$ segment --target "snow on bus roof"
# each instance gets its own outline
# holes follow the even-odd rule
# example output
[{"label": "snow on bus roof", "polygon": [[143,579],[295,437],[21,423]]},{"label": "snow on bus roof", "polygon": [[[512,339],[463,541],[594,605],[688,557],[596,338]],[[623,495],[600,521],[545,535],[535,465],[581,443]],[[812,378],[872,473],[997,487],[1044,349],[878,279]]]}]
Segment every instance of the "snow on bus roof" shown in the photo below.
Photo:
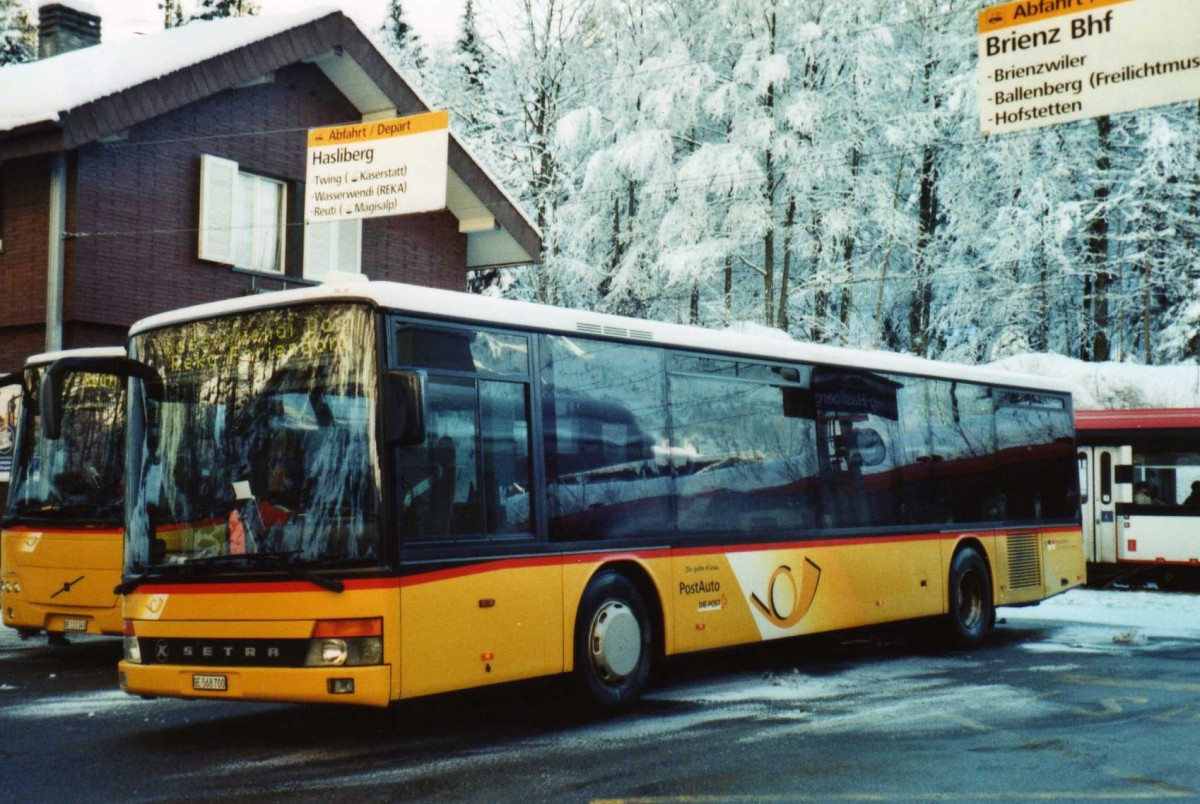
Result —
[{"label": "snow on bus roof", "polygon": [[37,354],[28,357],[25,362],[26,367],[49,364],[59,359],[70,357],[96,357],[100,358],[115,357],[125,357],[126,351],[124,347],[94,347],[54,351]]},{"label": "snow on bus roof", "polygon": [[1027,387],[1069,394],[1071,385],[1055,378],[1019,374],[1003,370],[937,361],[895,353],[844,348],[733,331],[659,322],[392,282],[361,281],[284,291],[215,302],[155,315],[136,322],[130,329],[130,337],[158,328],[246,311],[313,302],[366,301],[380,307],[415,314],[488,325],[525,327],[565,334],[599,336],[628,342],[680,346],[718,353],[843,366],[913,375],[924,375],[1005,386]]}]

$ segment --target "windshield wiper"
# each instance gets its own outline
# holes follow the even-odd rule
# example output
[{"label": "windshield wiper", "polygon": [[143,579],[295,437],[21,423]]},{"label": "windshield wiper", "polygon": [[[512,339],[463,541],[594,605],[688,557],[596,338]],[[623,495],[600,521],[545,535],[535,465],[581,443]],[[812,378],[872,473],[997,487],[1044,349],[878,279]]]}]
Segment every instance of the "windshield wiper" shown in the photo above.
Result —
[{"label": "windshield wiper", "polygon": [[106,522],[119,520],[120,509],[108,503],[80,502],[53,502],[38,500],[20,500],[10,507],[6,518],[15,519],[24,517],[61,522],[66,521],[72,522],[91,523],[101,520]]},{"label": "windshield wiper", "polygon": [[345,587],[342,581],[324,576],[290,564],[284,559],[292,557],[299,551],[278,551],[274,552],[226,554],[193,558],[181,563],[162,565],[159,570],[144,572],[127,578],[114,589],[114,593],[120,595],[128,594],[140,585],[149,581],[189,574],[198,567],[212,567],[218,565],[233,563],[243,563],[265,567],[282,572],[295,579],[307,581],[321,588],[337,593],[343,592]]},{"label": "windshield wiper", "polygon": [[294,565],[285,560],[295,556],[298,551],[277,551],[273,552],[242,553],[207,556],[190,559],[179,566],[183,567],[208,566],[238,562],[243,562],[280,571],[295,579],[306,581],[332,592],[339,593],[343,592],[345,587],[342,581],[330,578]]},{"label": "windshield wiper", "polygon": [[130,593],[139,586],[144,583],[155,580],[159,580],[170,576],[170,574],[162,572],[146,572],[130,576],[114,587],[114,594],[119,595],[125,595]]}]

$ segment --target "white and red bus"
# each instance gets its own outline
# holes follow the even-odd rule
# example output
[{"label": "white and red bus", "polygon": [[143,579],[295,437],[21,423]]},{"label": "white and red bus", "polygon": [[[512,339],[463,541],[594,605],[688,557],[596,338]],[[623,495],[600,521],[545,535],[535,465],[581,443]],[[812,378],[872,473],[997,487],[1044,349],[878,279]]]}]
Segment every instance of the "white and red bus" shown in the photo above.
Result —
[{"label": "white and red bus", "polygon": [[1200,574],[1200,408],[1122,410],[1081,410],[1075,415],[1082,491],[1084,538],[1091,582],[1103,584],[1116,578],[1143,576],[1169,581]]}]

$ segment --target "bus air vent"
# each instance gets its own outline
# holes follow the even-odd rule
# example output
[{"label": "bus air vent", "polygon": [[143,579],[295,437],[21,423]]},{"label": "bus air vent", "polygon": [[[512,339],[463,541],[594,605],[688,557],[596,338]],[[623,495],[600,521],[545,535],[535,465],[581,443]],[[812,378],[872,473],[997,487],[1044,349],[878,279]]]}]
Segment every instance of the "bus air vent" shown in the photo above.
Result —
[{"label": "bus air vent", "polygon": [[650,331],[640,330],[636,330],[630,329],[629,334],[630,338],[644,340],[653,340],[653,336]]},{"label": "bus air vent", "polygon": [[1039,540],[1036,534],[1017,534],[1008,536],[1009,584],[1011,589],[1038,587],[1041,583]]},{"label": "bus air vent", "polygon": [[577,331],[587,334],[602,335],[605,329],[600,325],[577,322]]}]

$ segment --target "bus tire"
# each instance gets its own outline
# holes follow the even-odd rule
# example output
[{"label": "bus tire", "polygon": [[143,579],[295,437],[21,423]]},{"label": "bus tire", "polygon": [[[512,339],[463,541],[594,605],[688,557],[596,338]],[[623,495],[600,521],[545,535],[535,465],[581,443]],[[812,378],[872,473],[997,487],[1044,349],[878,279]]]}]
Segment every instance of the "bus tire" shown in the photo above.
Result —
[{"label": "bus tire", "polygon": [[653,634],[645,603],[636,586],[625,576],[617,572],[606,571],[600,573],[589,582],[582,596],[578,610],[575,633],[575,675],[578,686],[588,701],[605,710],[613,711],[626,708],[638,700],[646,684],[652,664]]},{"label": "bus tire", "polygon": [[966,547],[955,554],[950,567],[948,594],[947,634],[951,646],[959,648],[973,647],[983,642],[994,619],[994,608],[992,596],[990,575],[986,562],[978,550],[972,547]]}]

